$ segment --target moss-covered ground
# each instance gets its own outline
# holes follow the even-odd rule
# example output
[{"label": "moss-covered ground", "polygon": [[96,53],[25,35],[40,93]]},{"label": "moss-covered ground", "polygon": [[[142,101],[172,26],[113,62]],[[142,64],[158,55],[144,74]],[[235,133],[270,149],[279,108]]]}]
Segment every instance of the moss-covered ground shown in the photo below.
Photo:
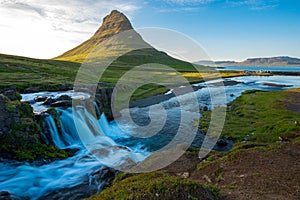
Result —
[{"label": "moss-covered ground", "polygon": [[161,172],[154,172],[150,173],[146,173],[127,177],[122,173],[115,179],[114,184],[110,187],[101,192],[99,195],[95,195],[88,199],[126,199],[164,199],[168,200],[177,199],[187,200],[202,199],[221,199],[219,191],[216,187],[210,186],[206,184],[202,184],[179,177],[171,176]]},{"label": "moss-covered ground", "polygon": [[[277,92],[247,91],[242,95],[228,105],[227,109],[226,118],[222,134],[223,137],[230,137],[234,139],[234,141],[239,142],[247,137],[247,140],[254,142],[267,143],[272,143],[281,140],[287,141],[297,139],[300,135],[300,114],[291,110],[287,109],[287,100],[290,100],[289,95],[296,92],[299,92],[300,88],[292,90]],[[200,121],[199,128],[206,132],[210,122],[210,111],[205,111]]]}]

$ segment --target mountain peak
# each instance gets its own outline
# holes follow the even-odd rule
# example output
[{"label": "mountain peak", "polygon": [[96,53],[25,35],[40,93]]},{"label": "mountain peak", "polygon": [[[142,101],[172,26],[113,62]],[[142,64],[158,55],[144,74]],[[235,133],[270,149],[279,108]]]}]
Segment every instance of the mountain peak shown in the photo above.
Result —
[{"label": "mountain peak", "polygon": [[110,14],[105,17],[104,17],[102,26],[99,28],[92,38],[95,37],[94,39],[104,39],[111,36],[121,32],[133,29],[133,28],[128,18],[122,13],[116,10],[113,10]]}]

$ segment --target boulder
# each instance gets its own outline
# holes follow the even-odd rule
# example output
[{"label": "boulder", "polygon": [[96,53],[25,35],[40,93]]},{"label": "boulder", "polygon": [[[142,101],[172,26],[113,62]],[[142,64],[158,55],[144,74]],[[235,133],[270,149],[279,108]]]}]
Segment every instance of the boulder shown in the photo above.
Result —
[{"label": "boulder", "polygon": [[50,105],[55,102],[55,99],[54,99],[50,97],[48,97],[43,103],[43,105]]},{"label": "boulder", "polygon": [[38,96],[34,98],[34,101],[37,102],[44,102],[50,97],[44,96]]}]

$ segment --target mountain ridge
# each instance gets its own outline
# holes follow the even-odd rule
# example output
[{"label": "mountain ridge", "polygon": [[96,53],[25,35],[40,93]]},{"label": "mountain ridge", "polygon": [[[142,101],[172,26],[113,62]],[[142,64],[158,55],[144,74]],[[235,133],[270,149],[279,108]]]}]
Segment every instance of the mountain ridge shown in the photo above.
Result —
[{"label": "mountain ridge", "polygon": [[300,66],[300,59],[287,56],[278,56],[274,57],[270,57],[254,58],[249,58],[241,62],[231,61],[218,61],[214,62],[216,65],[221,66],[296,66]]}]

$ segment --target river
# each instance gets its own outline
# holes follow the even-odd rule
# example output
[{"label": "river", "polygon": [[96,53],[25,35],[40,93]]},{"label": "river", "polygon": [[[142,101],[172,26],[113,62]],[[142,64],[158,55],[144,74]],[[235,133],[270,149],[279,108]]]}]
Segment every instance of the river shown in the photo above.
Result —
[{"label": "river", "polygon": [[[91,181],[95,171],[104,166],[114,167],[120,165],[125,159],[130,159],[136,162],[140,162],[153,153],[168,144],[176,134],[179,128],[180,124],[184,124],[184,128],[188,134],[190,130],[194,119],[200,117],[199,113],[195,112],[199,110],[199,106],[207,106],[210,110],[215,106],[224,106],[229,102],[241,95],[243,91],[254,89],[268,91],[277,91],[300,87],[300,77],[296,76],[244,76],[240,77],[227,78],[223,81],[235,81],[236,83],[225,86],[226,96],[226,100],[224,101],[211,104],[211,96],[218,98],[218,95],[222,95],[221,88],[217,83],[222,80],[215,80],[204,83],[194,84],[194,86],[204,86],[195,92],[199,105],[191,104],[191,93],[180,96],[181,105],[178,104],[178,98],[171,98],[157,105],[139,108],[135,107],[130,110],[133,120],[138,126],[135,125],[126,120],[118,121],[119,125],[115,121],[107,122],[105,115],[101,115],[100,119],[97,119],[85,112],[86,117],[81,118],[82,130],[87,134],[93,134],[93,130],[99,129],[99,140],[93,144],[107,149],[108,153],[102,156],[101,159],[93,157],[82,143],[74,124],[72,108],[65,109],[57,108],[59,114],[61,119],[61,127],[62,133],[60,135],[52,117],[48,115],[46,122],[54,144],[61,149],[78,149],[77,153],[72,157],[40,166],[23,162],[19,162],[3,160],[0,163],[0,191],[8,191],[15,196],[27,199],[41,199],[48,194],[54,191],[58,191],[64,188],[70,188],[80,184],[84,180],[89,179],[89,184],[96,184],[97,192],[101,191],[105,182],[105,178],[100,182],[95,183]],[[32,100],[37,96],[60,96],[64,94],[80,99],[84,98],[88,98],[88,94],[68,92],[44,92],[22,95],[24,101],[30,102],[36,113],[45,111],[47,107]],[[146,126],[150,123],[157,123],[150,121],[155,118],[157,122],[165,121],[161,129],[154,135],[147,137],[134,137],[140,134],[139,130],[139,125]],[[200,130],[196,135],[192,145],[194,147],[200,147],[204,137]],[[215,147],[215,150],[222,151],[230,149],[233,144],[229,144],[225,147]],[[167,118],[163,120],[161,114],[155,110],[164,108]],[[180,119],[180,112],[186,113],[188,117],[184,119]],[[151,110],[151,119],[148,115]],[[207,86],[211,86],[209,91]],[[178,139],[184,141],[185,138]],[[81,116],[85,113],[79,113]],[[153,131],[149,128],[149,132]]]}]

